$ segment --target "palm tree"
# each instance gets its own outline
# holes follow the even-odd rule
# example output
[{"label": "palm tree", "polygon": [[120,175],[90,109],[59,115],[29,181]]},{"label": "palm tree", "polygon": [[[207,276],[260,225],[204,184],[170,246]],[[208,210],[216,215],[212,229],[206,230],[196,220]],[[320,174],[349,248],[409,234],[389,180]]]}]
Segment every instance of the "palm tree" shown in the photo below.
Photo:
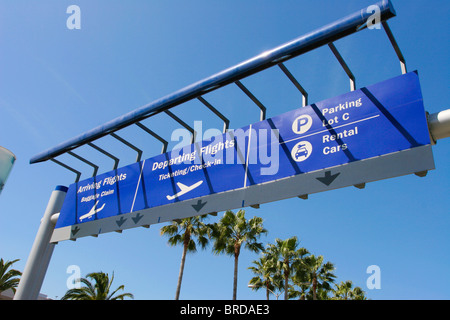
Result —
[{"label": "palm tree", "polygon": [[238,260],[242,246],[247,249],[253,252],[258,252],[264,249],[263,248],[262,243],[257,242],[258,238],[263,234],[267,233],[267,230],[263,226],[263,219],[259,217],[254,217],[249,220],[245,219],[245,210],[239,210],[236,214],[231,211],[226,211],[224,215],[219,222],[213,225],[213,233],[214,243],[213,252],[219,254],[224,252],[229,255],[234,256],[234,270],[233,293],[233,300],[236,300],[237,288]]},{"label": "palm tree", "polygon": [[331,272],[335,270],[334,265],[330,262],[323,263],[323,255],[316,256],[312,254],[304,259],[302,263],[302,267],[306,273],[312,285],[313,300],[317,300],[317,291],[318,287],[325,290],[330,290],[331,288],[330,284],[333,283],[336,276]]},{"label": "palm tree", "polygon": [[197,243],[204,249],[208,243],[208,237],[210,228],[201,221],[208,215],[204,215],[200,216],[192,217],[174,221],[173,220],[172,224],[162,227],[159,234],[170,236],[168,240],[169,245],[174,246],[179,244],[183,244],[183,249],[179,274],[175,298],[175,301],[179,299],[180,292],[186,257],[186,252],[197,252],[197,247],[194,239],[197,238]]},{"label": "palm tree", "polygon": [[[80,281],[86,286],[79,288],[69,289],[66,293],[60,300],[124,300],[125,297],[134,298],[134,296],[130,293],[125,293],[118,295],[114,296],[118,290],[124,290],[124,285],[119,286],[117,289],[111,292],[111,286],[114,279],[114,272],[111,279],[109,279],[109,275],[107,273],[99,272],[95,272],[93,273],[87,274],[86,278],[81,278]],[[94,280],[94,284],[90,282],[87,278]]]},{"label": "palm tree", "polygon": [[254,266],[249,267],[248,269],[252,270],[256,276],[249,281],[249,285],[252,289],[256,291],[262,288],[266,288],[266,297],[268,301],[270,292],[275,295],[277,299],[279,295],[275,294],[275,291],[279,291],[283,289],[283,281],[282,276],[280,270],[276,266],[276,261],[273,256],[272,257],[268,251],[264,251],[259,260],[253,261]]},{"label": "palm tree", "polygon": [[15,293],[20,280],[20,278],[16,278],[21,276],[23,274],[19,271],[14,269],[8,270],[15,262],[19,261],[19,259],[18,259],[11,261],[6,261],[6,262],[2,259],[0,259],[0,293],[9,289],[11,289]]},{"label": "palm tree", "polygon": [[341,282],[340,284],[336,284],[336,288],[334,291],[334,299],[341,300],[367,300],[367,296],[366,298],[365,293],[360,287],[357,287],[353,288],[353,286],[352,281],[347,280],[349,281]]},{"label": "palm tree", "polygon": [[[308,275],[306,271],[304,266],[301,265],[303,264],[296,264],[295,267],[294,273],[291,277],[291,279],[295,287],[290,288],[289,293],[289,297],[291,298],[295,298],[299,297],[299,300],[306,300],[308,291],[311,287],[311,283],[308,277]],[[295,290],[298,286],[299,290]]]},{"label": "palm tree", "polygon": [[296,236],[294,236],[285,240],[275,239],[275,244],[271,244],[268,249],[273,256],[277,257],[278,268],[283,271],[284,278],[284,282],[285,300],[288,300],[289,296],[289,280],[291,276],[292,272],[296,267],[309,252],[306,248],[298,248],[299,242]]}]

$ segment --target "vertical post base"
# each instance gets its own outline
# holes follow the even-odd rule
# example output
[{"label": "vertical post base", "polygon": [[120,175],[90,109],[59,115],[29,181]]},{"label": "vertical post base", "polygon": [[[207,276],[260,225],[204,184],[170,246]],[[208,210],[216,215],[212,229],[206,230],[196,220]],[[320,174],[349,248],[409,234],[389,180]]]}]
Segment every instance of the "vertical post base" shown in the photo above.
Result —
[{"label": "vertical post base", "polygon": [[57,186],[52,193],[43,217],[25,267],[15,295],[13,300],[36,300],[38,297],[48,265],[50,261],[54,246],[50,241],[55,225],[51,218],[54,214],[59,213],[62,207],[68,188],[64,186]]}]

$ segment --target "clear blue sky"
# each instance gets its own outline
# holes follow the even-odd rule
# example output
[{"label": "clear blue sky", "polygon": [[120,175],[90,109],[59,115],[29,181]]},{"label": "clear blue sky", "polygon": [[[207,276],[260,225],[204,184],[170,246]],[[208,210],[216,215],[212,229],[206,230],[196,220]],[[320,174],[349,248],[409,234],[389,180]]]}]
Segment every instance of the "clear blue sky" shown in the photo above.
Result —
[{"label": "clear blue sky", "polygon": [[[7,260],[21,259],[14,267],[23,270],[49,197],[56,185],[70,185],[75,175],[51,162],[29,165],[29,159],[36,154],[132,110],[376,2],[372,0],[320,1],[261,0],[229,1],[12,1],[0,0],[0,145],[16,153],[17,161],[0,199],[0,257]],[[350,280],[365,290],[371,299],[449,299],[450,267],[450,139],[442,139],[433,147],[436,169],[423,178],[412,175],[370,183],[362,190],[351,187],[313,195],[306,201],[298,198],[262,205],[261,209],[246,208],[247,217],[261,216],[269,233],[261,239],[265,243],[297,235],[305,248],[335,264],[338,281]],[[67,267],[78,264],[83,276],[94,271],[115,272],[115,284],[122,285],[138,299],[174,299],[182,247],[168,247],[166,238],[159,235],[160,225],[154,225],[149,229],[141,228],[59,243],[56,247],[41,291],[53,299],[66,293]],[[450,3],[439,0],[394,0],[397,15],[389,24],[404,54],[409,71],[419,71],[426,110],[432,113],[449,108],[449,27]],[[335,43],[355,75],[358,88],[399,75],[401,71],[394,52],[383,30],[366,30]],[[209,248],[187,257],[181,293],[181,299],[232,299],[233,259],[228,256],[214,256]],[[308,91],[310,104],[349,91],[348,79],[328,48],[324,47],[285,64]],[[268,118],[301,106],[301,96],[277,68],[242,81],[268,107]],[[222,94],[211,95],[210,101],[231,119],[230,127],[235,129],[258,120],[259,110],[235,88],[222,88]],[[173,110],[189,124],[202,119],[204,128],[222,128],[221,122],[197,103],[186,103]],[[246,287],[253,274],[247,269],[258,255],[242,251],[239,264],[238,299],[265,299],[264,292],[255,293]],[[144,148],[144,159],[158,154],[161,146],[150,138],[127,129],[122,134]],[[144,123],[168,139],[177,124],[163,114]],[[67,7],[76,3],[81,9],[81,30],[70,30],[66,27]],[[99,145],[113,147],[121,159],[121,165],[132,163],[136,155],[106,137]],[[366,268],[377,264],[381,270],[381,290],[368,290]],[[113,162],[87,149],[80,149],[79,153],[90,157],[102,165],[100,172],[110,171]],[[66,157],[61,158],[82,170],[84,179],[92,173],[90,167]]]}]

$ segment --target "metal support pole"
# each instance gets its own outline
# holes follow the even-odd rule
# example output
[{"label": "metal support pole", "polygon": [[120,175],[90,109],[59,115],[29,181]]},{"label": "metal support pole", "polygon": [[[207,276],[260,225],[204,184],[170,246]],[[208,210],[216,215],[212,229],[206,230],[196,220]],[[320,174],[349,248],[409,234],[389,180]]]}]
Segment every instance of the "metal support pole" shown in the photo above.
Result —
[{"label": "metal support pole", "polygon": [[432,138],[434,145],[437,140],[445,138],[450,137],[450,109],[447,109],[434,114],[428,115],[428,123],[430,134]]},{"label": "metal support pole", "polygon": [[79,182],[81,176],[81,172],[80,172],[65,164],[55,159],[51,159],[49,160],[75,173],[76,175],[76,177],[75,182]]},{"label": "metal support pole", "polygon": [[191,132],[192,136],[191,141],[192,145],[196,140],[196,134],[195,130],[191,127],[185,122],[178,117],[170,111],[169,110],[165,110],[164,112],[181,125],[190,132]]},{"label": "metal support pole", "polygon": [[136,160],[136,162],[137,162],[141,161],[142,153],[143,153],[142,150],[141,150],[126,140],[114,133],[110,133],[110,135],[130,148],[134,150],[138,153]]},{"label": "metal support pole", "polygon": [[382,25],[394,49],[396,53],[399,60],[401,66],[402,74],[406,74],[407,72],[406,62],[404,57],[399,47],[391,30],[389,26],[386,21],[382,21]]},{"label": "metal support pole", "polygon": [[308,105],[308,94],[306,91],[294,77],[292,74],[286,67],[283,63],[278,63],[279,68],[282,70],[289,79],[301,93],[302,95],[302,106],[304,107]]},{"label": "metal support pole", "polygon": [[345,61],[342,56],[339,52],[335,46],[331,41],[328,45],[331,50],[341,65],[348,76],[350,81],[350,87],[351,91],[355,91],[356,89],[356,85],[355,78],[353,74]]},{"label": "metal support pole", "polygon": [[98,169],[99,167],[86,159],[76,154],[71,151],[68,151],[67,154],[68,154],[87,164],[94,168],[92,176],[93,177],[97,175]]},{"label": "metal support pole", "polygon": [[234,82],[260,109],[260,121],[261,121],[265,120],[266,114],[266,107],[249,91],[239,80]]},{"label": "metal support pole", "polygon": [[47,270],[53,253],[54,247],[55,247],[57,243],[49,243],[46,249],[44,254],[41,258],[41,262],[40,267],[37,274],[36,275],[36,280],[34,283],[33,288],[31,288],[30,293],[32,297],[36,297],[35,300],[38,299]]},{"label": "metal support pole", "polygon": [[55,223],[51,219],[54,214],[59,213],[62,207],[68,188],[64,186],[57,186],[52,193],[43,217],[24,270],[19,283],[17,291],[14,297],[14,300],[37,300],[47,268],[50,261],[54,246],[50,241],[54,229]]},{"label": "metal support pole", "polygon": [[201,102],[208,108],[216,115],[221,119],[224,121],[223,133],[224,133],[228,130],[230,121],[229,120],[228,118],[227,118],[221,113],[213,106],[207,101],[202,97],[200,96],[196,98]]},{"label": "metal support pole", "polygon": [[160,136],[153,131],[148,128],[141,123],[137,121],[136,125],[143,130],[161,142],[162,142],[163,146],[161,152],[161,154],[166,153],[168,145],[168,142]]},{"label": "metal support pole", "polygon": [[101,148],[94,144],[90,142],[86,144],[93,148],[105,155],[114,160],[114,165],[113,170],[117,169],[118,168],[119,160],[120,162],[119,158],[116,157],[110,153]]}]

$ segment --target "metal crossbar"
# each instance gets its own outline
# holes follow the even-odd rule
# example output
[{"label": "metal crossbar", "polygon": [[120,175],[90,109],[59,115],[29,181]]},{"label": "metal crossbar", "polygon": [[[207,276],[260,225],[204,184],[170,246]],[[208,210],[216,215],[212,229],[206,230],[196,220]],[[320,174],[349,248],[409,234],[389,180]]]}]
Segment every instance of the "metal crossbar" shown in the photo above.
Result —
[{"label": "metal crossbar", "polygon": [[[142,120],[155,116],[163,112],[189,131],[192,135],[192,144],[196,139],[196,132],[192,127],[169,110],[179,105],[194,99],[198,100],[224,122],[223,130],[225,134],[231,121],[203,97],[204,94],[214,91],[233,83],[239,87],[260,109],[260,120],[265,120],[267,108],[249,89],[242,84],[241,80],[252,75],[274,66],[278,66],[284,74],[294,85],[302,95],[302,105],[306,106],[308,102],[308,93],[283,63],[284,62],[327,44],[343,68],[350,80],[350,87],[352,91],[356,89],[355,77],[334,44],[335,41],[367,28],[367,22],[371,15],[365,8],[350,15],[257,56],[182,89],[170,95],[166,96],[89,131],[41,153],[30,159],[31,164],[50,160],[67,169],[77,174],[76,181],[80,179],[81,173],[68,165],[54,158],[66,153],[86,163],[94,168],[94,176],[98,170],[97,165],[71,151],[86,144],[110,158],[114,160],[114,169],[117,169],[120,160],[110,152],[99,147],[92,142],[109,135],[137,152],[136,162],[140,161],[143,151],[116,133],[118,131],[134,124],[138,127],[158,140],[163,144],[161,153],[167,152],[168,142],[154,131],[142,124]],[[402,73],[406,73],[406,63],[397,43],[386,21],[396,15],[394,8],[389,0],[383,0],[376,4],[380,9],[380,19],[384,29],[400,61]]]}]

